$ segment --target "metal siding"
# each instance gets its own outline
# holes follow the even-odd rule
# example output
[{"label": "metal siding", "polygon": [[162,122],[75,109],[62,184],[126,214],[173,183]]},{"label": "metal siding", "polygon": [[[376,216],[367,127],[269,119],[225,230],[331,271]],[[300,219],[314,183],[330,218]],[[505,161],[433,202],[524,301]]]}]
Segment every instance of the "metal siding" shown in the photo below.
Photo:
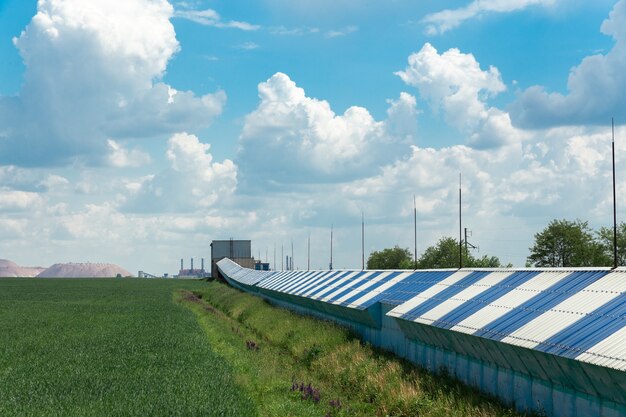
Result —
[{"label": "metal siding", "polygon": [[602,287],[602,283],[596,280],[596,274],[589,273],[575,277],[571,275],[567,278],[575,288],[547,298],[549,302],[540,303],[531,315],[532,319],[527,321],[501,340],[506,343],[519,344],[526,347],[533,348],[582,318],[586,314],[600,307],[615,297],[617,293],[594,291]]},{"label": "metal siding", "polygon": [[[473,282],[465,288],[459,291],[420,316],[419,319],[420,322],[432,322],[434,326],[439,322],[447,323],[444,319],[455,312],[471,299],[480,295],[494,286],[499,284],[512,274],[510,272],[493,272],[485,275],[477,281]],[[463,287],[460,281],[459,287]],[[442,294],[442,298],[446,295]],[[427,303],[424,307],[426,309]]]},{"label": "metal siding", "polygon": [[277,280],[268,285],[265,285],[265,288],[271,289],[276,291],[280,291],[280,288],[292,282],[297,281],[300,277],[306,273],[306,271],[289,271],[289,272],[280,277],[281,278]]},{"label": "metal siding", "polygon": [[412,297],[392,310],[388,314],[394,317],[404,317],[408,312],[419,306],[434,297],[437,296],[451,286],[462,280],[469,275],[473,271],[466,270],[462,271],[457,271],[439,282],[434,284],[429,288]]},{"label": "metal siding", "polygon": [[307,295],[310,298],[318,299],[318,300],[322,299],[325,295],[330,293],[338,287],[341,287],[350,282],[356,277],[364,273],[364,271],[351,271],[346,274],[340,276],[336,279],[331,282],[327,283],[324,287],[319,288],[312,292]]},{"label": "metal siding", "polygon": [[435,296],[430,297],[412,309],[406,312],[402,317],[403,318],[411,320],[418,320],[423,318],[423,314],[432,310],[449,299],[462,291],[467,287],[475,283],[490,273],[486,271],[472,271],[457,282],[449,285]]},{"label": "metal siding", "polygon": [[370,294],[373,290],[378,289],[396,276],[393,271],[378,271],[377,273],[371,276],[368,280],[335,300],[334,302],[339,304],[348,306],[353,301],[361,298],[365,295]]},{"label": "metal siding", "polygon": [[356,271],[341,271],[340,273],[325,281],[319,283],[299,295],[309,298],[314,298],[314,296],[321,292],[323,292],[330,287],[334,288],[334,284],[338,282],[345,277],[356,273]]},{"label": "metal siding", "polygon": [[622,327],[622,328],[590,348],[585,352],[576,357],[576,359],[602,366],[609,367],[626,371],[626,327]]},{"label": "metal siding", "polygon": [[322,298],[323,301],[333,302],[337,300],[346,294],[354,290],[357,286],[361,285],[364,280],[369,280],[372,276],[376,276],[380,274],[380,271],[363,271],[356,275],[350,280],[346,282],[333,291]]},{"label": "metal siding", "polygon": [[428,290],[435,285],[440,283],[459,270],[432,270],[428,271],[417,271],[409,273],[409,276],[403,279],[391,286],[372,300],[382,302],[396,306],[398,306],[411,299],[422,292]]},{"label": "metal siding", "polygon": [[296,295],[301,295],[311,289],[315,286],[327,281],[339,275],[343,271],[332,271],[328,270],[321,275],[307,283],[301,283],[301,285],[296,286],[290,289],[289,293]]},{"label": "metal siding", "polygon": [[292,293],[293,289],[301,287],[306,284],[310,282],[315,281],[318,277],[324,275],[329,271],[320,270],[318,271],[310,271],[306,276],[306,280],[301,280],[297,282],[284,287],[282,291],[289,293]]},{"label": "metal siding", "polygon": [[[440,327],[447,328],[451,328],[470,317],[477,312],[494,301],[499,299],[538,274],[538,271],[522,271],[520,272],[514,272],[500,282],[487,288],[479,294],[472,297],[467,300],[463,300],[463,303],[448,313],[439,318],[434,324]],[[456,298],[462,298],[460,293]]]},{"label": "metal siding", "polygon": [[497,340],[501,340],[513,333],[555,306],[598,279],[607,273],[607,271],[576,271],[570,273],[564,278],[520,305],[499,318],[480,331],[473,334],[479,336],[488,337]]},{"label": "metal siding", "polygon": [[394,287],[395,287],[410,275],[410,272],[405,272],[403,273],[390,273],[389,275],[385,276],[373,285],[352,294],[342,300],[341,304],[350,307],[367,307],[376,303],[383,303],[393,307],[397,306],[397,303],[391,303],[387,302],[386,297],[392,292]]},{"label": "metal siding", "polygon": [[551,353],[573,358],[610,336],[625,326],[624,317],[624,312],[626,309],[626,294],[621,294],[592,312],[588,313],[577,321],[539,344],[536,349]]}]

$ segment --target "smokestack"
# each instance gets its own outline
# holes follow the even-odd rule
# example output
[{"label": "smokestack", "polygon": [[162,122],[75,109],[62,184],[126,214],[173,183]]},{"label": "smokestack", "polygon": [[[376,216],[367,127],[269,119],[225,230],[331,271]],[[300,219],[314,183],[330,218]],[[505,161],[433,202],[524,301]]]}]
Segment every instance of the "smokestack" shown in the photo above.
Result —
[{"label": "smokestack", "polygon": [[180,270],[182,273],[183,269],[183,258],[181,258],[180,263]]},{"label": "smokestack", "polygon": [[191,263],[190,272],[193,272],[194,267],[193,264],[193,256],[191,259]]},{"label": "smokestack", "polygon": [[204,272],[204,258],[201,258],[201,271]]}]

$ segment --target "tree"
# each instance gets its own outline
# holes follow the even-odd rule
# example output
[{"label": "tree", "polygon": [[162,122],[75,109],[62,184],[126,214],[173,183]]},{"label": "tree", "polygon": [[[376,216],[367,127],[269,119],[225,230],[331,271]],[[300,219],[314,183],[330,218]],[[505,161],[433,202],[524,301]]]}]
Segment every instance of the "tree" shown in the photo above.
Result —
[{"label": "tree", "polygon": [[607,266],[611,264],[611,259],[607,258],[600,243],[595,240],[591,230],[588,226],[588,222],[560,220],[553,219],[542,232],[535,234],[535,242],[527,259],[528,264],[540,267],[570,267],[593,266]]},{"label": "tree", "polygon": [[[613,227],[602,227],[597,233],[598,242],[601,247],[603,254],[609,261],[608,265],[613,266]],[[622,266],[626,265],[626,223],[622,222],[617,226],[617,244],[618,250],[617,257],[618,265]]]},{"label": "tree", "polygon": [[459,266],[459,246],[457,241],[450,237],[445,237],[440,239],[436,245],[428,247],[418,260],[418,269],[454,268]]},{"label": "tree", "polygon": [[367,263],[367,269],[413,269],[413,263],[411,254],[408,249],[401,248],[397,245],[393,248],[387,248],[380,251],[375,251],[370,254]]},{"label": "tree", "polygon": [[[459,268],[459,245],[458,241],[451,237],[445,237],[440,239],[436,245],[427,248],[418,261],[418,269],[424,269],[451,268]],[[491,256],[485,255],[481,258],[475,258],[466,250],[464,245],[462,245],[461,253],[463,257],[463,267],[486,268],[494,268],[503,266],[500,261],[496,256]]]}]

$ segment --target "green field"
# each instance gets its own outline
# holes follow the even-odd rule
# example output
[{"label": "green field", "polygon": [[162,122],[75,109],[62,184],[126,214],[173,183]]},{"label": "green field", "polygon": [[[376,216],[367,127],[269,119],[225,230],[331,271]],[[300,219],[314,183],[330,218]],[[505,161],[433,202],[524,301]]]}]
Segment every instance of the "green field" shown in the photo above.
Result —
[{"label": "green field", "polygon": [[272,306],[260,299],[215,282],[131,279],[0,279],[0,417],[27,416],[203,416],[345,417],[350,416],[460,416],[473,417],[517,416],[515,412],[496,401],[446,376],[436,376],[361,343],[346,330],[331,323],[301,316]]},{"label": "green field", "polygon": [[254,404],[236,383],[229,365],[214,353],[194,314],[173,300],[175,289],[198,290],[207,284],[199,281],[88,279],[0,279],[0,416],[240,416],[257,415]]}]

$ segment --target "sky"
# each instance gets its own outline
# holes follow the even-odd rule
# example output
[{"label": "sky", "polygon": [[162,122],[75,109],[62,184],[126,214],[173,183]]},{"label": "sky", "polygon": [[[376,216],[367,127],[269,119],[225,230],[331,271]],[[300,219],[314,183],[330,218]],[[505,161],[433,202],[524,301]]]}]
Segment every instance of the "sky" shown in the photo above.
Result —
[{"label": "sky", "polygon": [[176,273],[181,259],[210,258],[210,241],[216,239],[252,239],[253,255],[281,268],[281,257],[293,253],[294,268],[307,268],[307,241],[311,241],[311,268],[327,268],[330,257],[330,231],[333,227],[333,267],[361,268],[361,220],[365,220],[365,254],[396,245],[413,250],[413,207],[417,212],[417,255],[445,236],[459,237],[458,195],[460,174],[462,189],[462,227],[468,229],[474,256],[498,256],[502,262],[523,267],[536,234],[553,219],[586,220],[594,228],[612,225],[611,156],[611,117],[615,119],[618,222],[626,220],[626,0],[512,0],[415,1],[407,0],[108,0],[0,0],[0,257],[28,267],[62,262],[108,262],[154,274]]}]

